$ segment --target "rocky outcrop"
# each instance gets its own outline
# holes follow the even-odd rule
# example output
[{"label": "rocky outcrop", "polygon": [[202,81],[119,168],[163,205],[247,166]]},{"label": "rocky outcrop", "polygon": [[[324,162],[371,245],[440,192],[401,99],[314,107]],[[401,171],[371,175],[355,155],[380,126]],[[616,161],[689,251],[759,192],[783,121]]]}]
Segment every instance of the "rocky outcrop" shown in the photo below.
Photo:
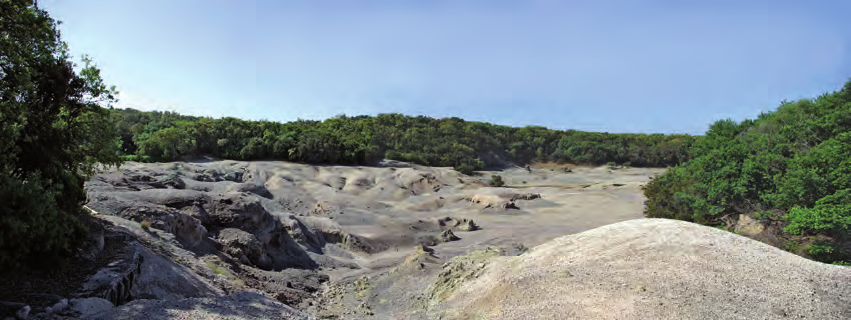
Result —
[{"label": "rocky outcrop", "polygon": [[229,192],[233,192],[246,193],[254,194],[267,199],[271,199],[274,197],[269,190],[264,186],[248,182],[250,183],[246,183],[234,184],[228,188]]},{"label": "rocky outcrop", "polygon": [[542,195],[538,194],[529,193],[527,194],[521,194],[515,195],[511,197],[511,201],[524,200],[529,200],[540,199]]},{"label": "rocky outcrop", "polygon": [[438,303],[447,299],[463,284],[467,281],[477,277],[483,270],[492,257],[504,255],[504,250],[494,247],[490,247],[485,249],[471,252],[467,255],[455,257],[443,266],[442,270],[438,275],[437,280],[428,288],[427,297],[427,306]]},{"label": "rocky outcrop", "polygon": [[156,179],[156,181],[151,183],[150,185],[160,188],[184,189],[186,186],[185,182],[181,179],[179,175],[175,174],[170,175],[166,176]]},{"label": "rocky outcrop", "polygon": [[738,220],[735,224],[733,228],[734,231],[746,236],[751,237],[755,237],[761,234],[767,227],[759,221],[745,214],[738,215]]},{"label": "rocky outcrop", "polygon": [[85,283],[82,288],[83,292],[78,295],[84,297],[100,297],[117,306],[133,299],[132,291],[135,284],[135,280],[141,271],[141,266],[144,260],[140,252],[136,251],[126,253],[128,254],[123,257],[119,257],[105,268],[100,270]]},{"label": "rocky outcrop", "polygon": [[447,242],[456,241],[461,239],[455,235],[452,231],[452,230],[447,229],[442,232],[439,237],[439,241],[444,243]]},{"label": "rocky outcrop", "polygon": [[124,270],[115,275],[113,280],[109,283],[101,295],[101,297],[115,305],[120,305],[132,299],[132,290],[134,285],[134,281],[141,271],[141,266],[143,259],[139,252],[135,252]]},{"label": "rocky outcrop", "polygon": [[200,220],[188,215],[181,213],[173,213],[164,216],[161,221],[159,220],[152,224],[152,227],[174,234],[177,240],[187,249],[191,249],[201,244],[203,240],[207,238],[207,230],[202,224]]},{"label": "rocky outcrop", "polygon": [[479,228],[472,219],[465,219],[467,218],[459,220],[455,220],[455,226],[457,230],[466,231],[474,231],[479,229]]},{"label": "rocky outcrop", "polygon": [[262,205],[258,196],[243,192],[226,192],[204,206],[211,219],[210,224],[224,228],[238,228],[253,233],[260,230],[269,230],[273,229],[276,222],[274,218],[268,213]]},{"label": "rocky outcrop", "polygon": [[255,265],[261,269],[268,270],[272,269],[273,265],[272,261],[265,249],[264,245],[252,234],[239,229],[229,228],[219,231],[218,239],[224,246],[224,250],[233,257],[237,259],[242,263],[248,265]]}]

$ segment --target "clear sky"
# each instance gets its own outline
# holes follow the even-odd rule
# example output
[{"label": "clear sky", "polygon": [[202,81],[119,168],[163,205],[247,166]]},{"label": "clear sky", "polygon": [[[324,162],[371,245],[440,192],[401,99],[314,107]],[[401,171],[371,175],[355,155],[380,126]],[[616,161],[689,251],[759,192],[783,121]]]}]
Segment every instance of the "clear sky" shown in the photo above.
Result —
[{"label": "clear sky", "polygon": [[851,76],[851,1],[713,0],[702,1],[600,0],[595,1],[425,0],[298,1],[276,0],[41,0],[39,4],[64,23],[60,28],[74,55],[89,54],[103,70],[104,78],[122,92],[120,106],[148,110],[170,110],[188,114],[274,120],[322,119],[344,113],[348,115],[391,113],[461,118],[515,126],[538,125],[559,129],[617,132],[703,133],[711,122],[723,118],[742,120],[776,108],[780,101],[811,97],[839,89]]}]

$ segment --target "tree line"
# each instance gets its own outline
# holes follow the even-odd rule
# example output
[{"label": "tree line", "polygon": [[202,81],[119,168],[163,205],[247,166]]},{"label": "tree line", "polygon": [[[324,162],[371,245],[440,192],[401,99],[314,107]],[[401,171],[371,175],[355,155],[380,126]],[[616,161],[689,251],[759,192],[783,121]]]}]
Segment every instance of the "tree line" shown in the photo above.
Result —
[{"label": "tree line", "polygon": [[437,119],[423,116],[406,116],[399,114],[386,114],[350,117],[343,115],[321,121],[301,120],[283,123],[267,121],[249,121],[226,117],[218,119],[182,115],[173,112],[145,111],[130,109],[115,109],[112,115],[121,139],[118,152],[128,161],[172,161],[187,156],[208,155],[220,158],[239,160],[269,159],[311,163],[342,164],[371,164],[382,159],[391,159],[432,166],[453,167],[465,173],[490,167],[498,167],[512,163],[520,165],[535,161],[554,161],[581,164],[629,163],[633,166],[657,167],[672,166],[690,158],[689,148],[699,137],[686,135],[642,134],[615,134],[570,130],[562,131],[533,126],[519,128],[452,118]]}]

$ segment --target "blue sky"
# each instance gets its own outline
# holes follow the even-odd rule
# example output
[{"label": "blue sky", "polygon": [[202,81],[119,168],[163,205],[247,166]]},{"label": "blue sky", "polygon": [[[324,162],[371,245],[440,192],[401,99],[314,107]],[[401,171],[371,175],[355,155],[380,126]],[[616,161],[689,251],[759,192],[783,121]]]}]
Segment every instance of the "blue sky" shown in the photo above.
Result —
[{"label": "blue sky", "polygon": [[721,118],[745,119],[776,108],[780,101],[811,97],[839,89],[851,76],[851,1],[633,1],[385,0],[342,1],[102,0],[43,0],[38,3],[62,23],[63,36],[75,55],[90,54],[102,69],[105,79],[122,91],[120,106],[148,110],[168,110],[197,115],[281,121],[328,118],[342,113],[349,115],[392,113],[460,118],[515,126],[540,125],[558,129],[617,132],[703,133],[710,123]]}]

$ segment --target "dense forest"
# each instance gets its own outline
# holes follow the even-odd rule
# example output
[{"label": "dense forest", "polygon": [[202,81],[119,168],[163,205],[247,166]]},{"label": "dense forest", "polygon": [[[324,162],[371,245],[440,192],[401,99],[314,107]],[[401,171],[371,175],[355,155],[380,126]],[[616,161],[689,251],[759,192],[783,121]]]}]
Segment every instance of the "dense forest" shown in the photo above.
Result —
[{"label": "dense forest", "polygon": [[248,121],[232,118],[215,119],[186,116],[170,112],[144,112],[132,109],[118,109],[113,115],[121,139],[120,152],[126,160],[145,161],[171,161],[185,156],[209,155],[221,158],[241,160],[273,159],[312,163],[343,164],[369,164],[384,158],[412,162],[424,165],[453,167],[465,173],[489,167],[497,167],[512,163],[520,165],[535,161],[555,161],[582,164],[629,163],[633,166],[661,167],[672,166],[690,158],[689,148],[699,138],[689,135],[637,134],[618,134],[552,130],[541,127],[527,127],[519,128],[467,121],[457,118],[436,119],[422,116],[413,117],[396,114],[351,117],[340,116],[322,121],[299,121],[284,123],[265,121]]},{"label": "dense forest", "polygon": [[747,213],[768,224],[782,225],[782,243],[775,244],[788,250],[822,261],[842,264],[851,261],[851,82],[847,82],[841,90],[812,99],[783,103],[776,111],[762,114],[756,119],[743,121],[739,123],[729,120],[718,121],[711,126],[704,137],[692,146],[690,152],[694,158],[669,170],[646,186],[647,216],[680,219],[711,225],[719,225],[726,217]]}]

